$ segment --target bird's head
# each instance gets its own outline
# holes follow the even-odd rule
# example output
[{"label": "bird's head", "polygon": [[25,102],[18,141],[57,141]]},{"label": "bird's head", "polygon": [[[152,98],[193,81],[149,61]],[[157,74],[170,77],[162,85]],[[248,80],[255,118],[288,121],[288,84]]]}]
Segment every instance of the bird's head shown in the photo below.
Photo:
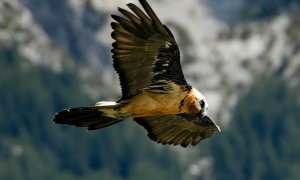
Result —
[{"label": "bird's head", "polygon": [[194,88],[193,89],[193,94],[195,95],[196,101],[196,105],[200,111],[201,112],[199,112],[202,117],[207,116],[208,104],[204,95],[200,92]]},{"label": "bird's head", "polygon": [[206,116],[207,116],[208,104],[205,98],[203,98],[203,99],[199,101],[199,104],[201,108],[200,112],[203,117]]}]

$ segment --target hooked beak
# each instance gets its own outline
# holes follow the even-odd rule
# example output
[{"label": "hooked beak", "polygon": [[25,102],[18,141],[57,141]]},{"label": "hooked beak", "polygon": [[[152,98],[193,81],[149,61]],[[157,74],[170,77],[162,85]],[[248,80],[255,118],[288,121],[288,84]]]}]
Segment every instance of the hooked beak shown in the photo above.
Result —
[{"label": "hooked beak", "polygon": [[221,127],[220,129],[219,125],[215,124],[216,128],[215,131],[221,132]]},{"label": "hooked beak", "polygon": [[219,125],[216,124],[211,118],[206,115],[202,116],[203,115],[201,112],[201,117],[202,115],[201,119],[205,119],[209,121],[209,122],[213,124],[212,126],[211,124],[211,128],[210,126],[211,130],[221,132],[221,127],[220,129]]},{"label": "hooked beak", "polygon": [[211,121],[214,125],[213,130],[216,131],[221,132],[221,128],[218,126],[220,125],[218,125],[211,119],[207,116]]}]

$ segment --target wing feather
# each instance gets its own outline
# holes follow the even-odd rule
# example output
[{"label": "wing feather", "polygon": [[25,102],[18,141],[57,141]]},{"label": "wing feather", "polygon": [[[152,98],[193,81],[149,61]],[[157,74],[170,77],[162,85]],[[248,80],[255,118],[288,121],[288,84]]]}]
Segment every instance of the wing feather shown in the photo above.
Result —
[{"label": "wing feather", "polygon": [[138,8],[135,4],[130,3],[127,5],[139,18],[140,20],[141,18],[142,23],[146,29],[145,30],[150,32],[153,33],[154,33],[152,26],[152,21],[143,11]]},{"label": "wing feather", "polygon": [[190,144],[194,146],[202,140],[210,137],[215,131],[219,131],[219,127],[208,117],[202,117],[196,114],[182,114],[180,115],[166,115],[162,116],[140,117],[134,118],[135,121],[146,129],[148,133],[148,136],[150,139],[159,143],[166,144],[181,145],[182,147],[186,147]]},{"label": "wing feather", "polygon": [[163,35],[167,36],[167,34],[163,26],[163,25],[152,9],[146,0],[141,0],[139,1],[145,10],[146,12],[150,17],[154,23],[154,25],[157,29],[157,32],[162,34]]},{"label": "wing feather", "polygon": [[144,91],[150,91],[156,93],[168,93],[172,89],[170,83],[174,82],[177,84],[190,87],[186,82],[183,75],[180,63],[180,53],[176,42],[170,30],[164,25],[163,25],[147,2],[144,0],[140,0],[141,5],[145,10],[146,14],[138,7],[131,3],[127,5],[132,12],[118,7],[119,12],[125,17],[112,15],[112,18],[117,22],[112,22],[110,26],[114,29],[111,35],[115,42],[112,44],[113,62],[114,67],[119,75],[120,82],[122,90],[122,100],[125,100]]}]

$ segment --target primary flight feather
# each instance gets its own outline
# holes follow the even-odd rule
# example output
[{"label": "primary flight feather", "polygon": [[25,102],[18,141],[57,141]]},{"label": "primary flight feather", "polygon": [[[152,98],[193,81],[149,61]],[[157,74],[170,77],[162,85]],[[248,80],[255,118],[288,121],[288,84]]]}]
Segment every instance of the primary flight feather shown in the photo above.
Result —
[{"label": "primary flight feather", "polygon": [[54,123],[63,124],[74,125],[78,127],[86,127],[90,130],[98,129],[109,126],[129,118],[133,118],[135,122],[143,126],[147,131],[150,139],[159,143],[166,144],[180,145],[184,147],[198,144],[200,141],[209,137],[216,131],[220,131],[219,126],[214,123],[207,115],[208,104],[205,98],[201,93],[186,82],[182,70],[180,62],[180,52],[174,37],[169,29],[161,22],[147,2],[146,0],[139,0],[145,12],[135,5],[131,3],[127,5],[131,11],[120,8],[117,10],[124,16],[111,15],[114,20],[111,24],[113,30],[112,37],[115,41],[112,45],[113,47],[112,51],[113,65],[119,76],[122,93],[122,97],[116,102],[109,102],[103,101],[97,102],[95,106],[73,108],[64,110],[56,114],[54,118]]}]

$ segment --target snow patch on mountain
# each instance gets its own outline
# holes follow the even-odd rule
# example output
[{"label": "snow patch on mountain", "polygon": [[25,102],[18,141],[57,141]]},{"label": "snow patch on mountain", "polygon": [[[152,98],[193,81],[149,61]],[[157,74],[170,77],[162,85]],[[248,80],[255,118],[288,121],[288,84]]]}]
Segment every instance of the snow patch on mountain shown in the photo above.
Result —
[{"label": "snow patch on mountain", "polygon": [[58,72],[63,69],[63,60],[66,61],[68,60],[67,56],[61,49],[54,46],[51,41],[47,36],[40,28],[38,24],[33,19],[30,11],[20,3],[16,0],[0,0],[0,10],[1,14],[0,21],[0,45],[5,47],[12,47],[17,48],[18,52],[28,60],[37,65],[44,65],[49,67]]}]

